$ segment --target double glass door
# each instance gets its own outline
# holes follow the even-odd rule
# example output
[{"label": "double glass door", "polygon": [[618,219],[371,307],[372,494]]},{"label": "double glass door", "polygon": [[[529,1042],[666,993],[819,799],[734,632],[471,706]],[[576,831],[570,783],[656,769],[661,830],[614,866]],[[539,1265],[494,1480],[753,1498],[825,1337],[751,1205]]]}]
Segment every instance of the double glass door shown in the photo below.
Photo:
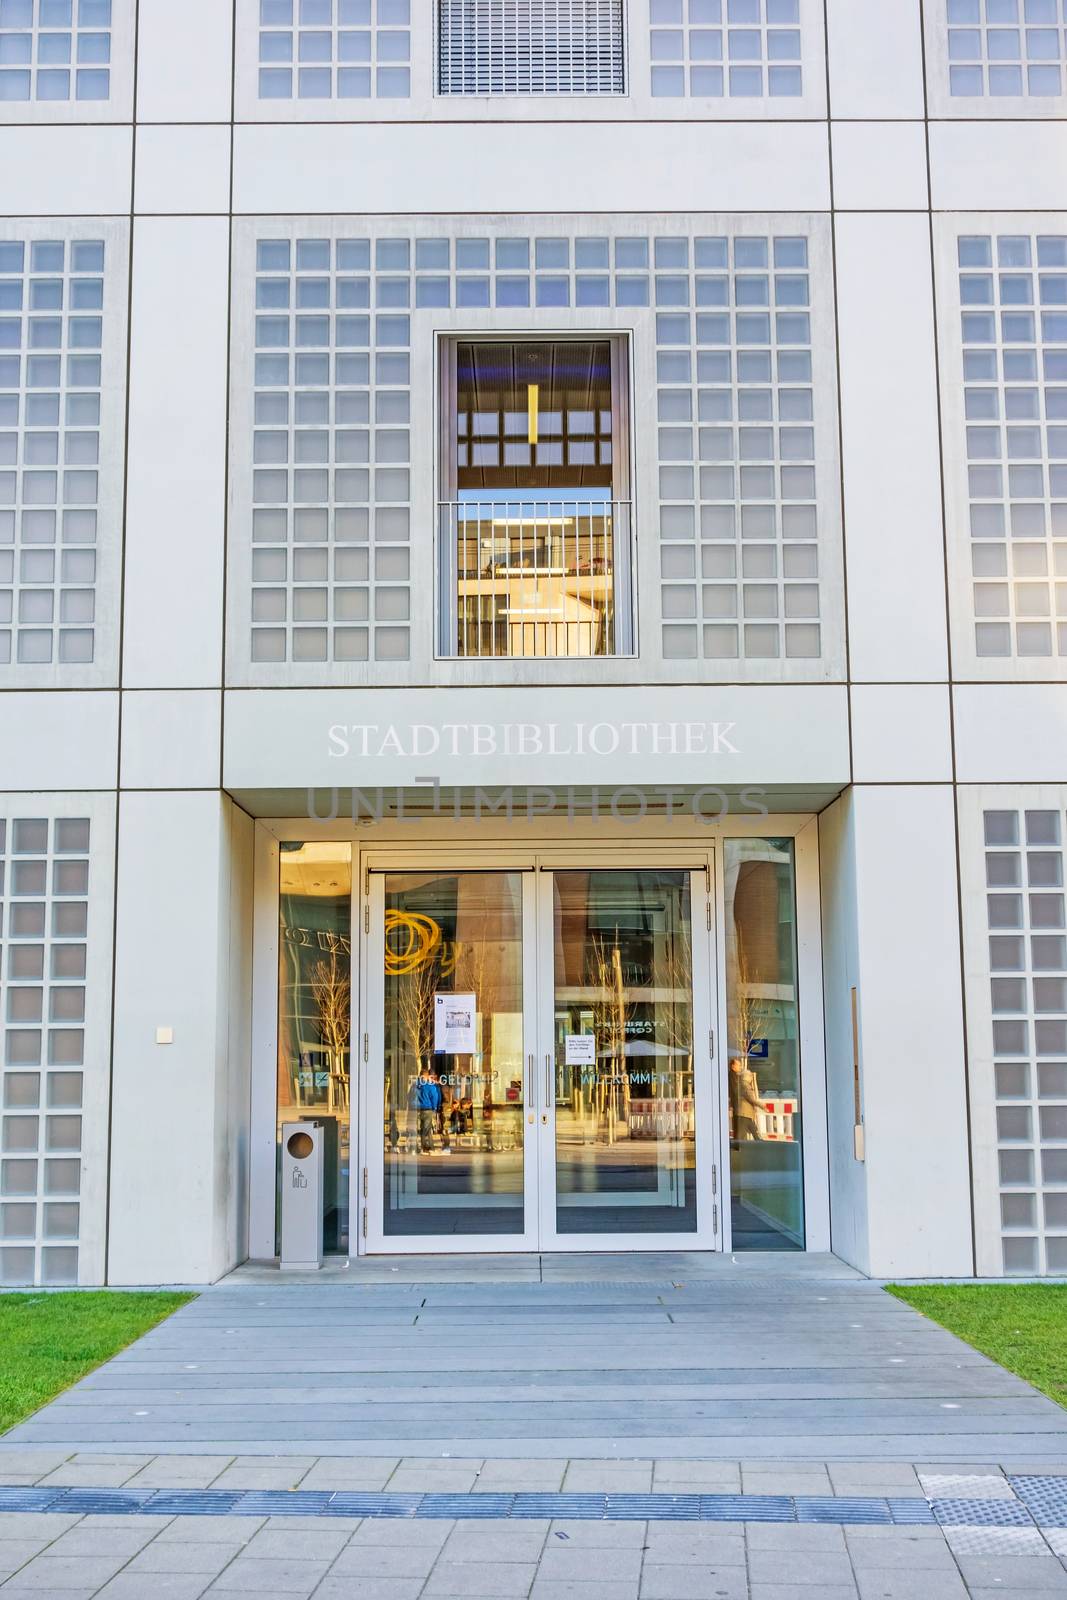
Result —
[{"label": "double glass door", "polygon": [[363,1237],[368,1250],[393,1251],[713,1247],[718,1237],[716,1159],[718,1079],[714,1063],[711,859],[701,865],[665,865],[389,866],[365,874],[365,970]]}]

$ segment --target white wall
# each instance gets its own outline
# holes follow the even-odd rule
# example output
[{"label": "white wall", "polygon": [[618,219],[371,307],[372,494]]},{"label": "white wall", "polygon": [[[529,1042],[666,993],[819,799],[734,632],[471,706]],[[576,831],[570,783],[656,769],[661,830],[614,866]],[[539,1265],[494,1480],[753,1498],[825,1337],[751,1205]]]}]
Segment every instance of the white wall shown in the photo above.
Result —
[{"label": "white wall", "polygon": [[[859,998],[861,1082],[865,1125],[869,1269],[875,1276],[958,1276],[972,1273],[971,1210],[954,809],[951,785],[854,786],[849,800],[852,858],[843,875],[854,874],[855,942],[852,951]],[[838,997],[836,1028],[842,1027]]]},{"label": "white wall", "polygon": [[[218,793],[126,793],[121,797],[116,922],[116,1017],[114,1049],[109,1281],[118,1284],[213,1281],[244,1257],[247,1158],[251,823]],[[155,1043],[159,1026],[174,1029],[171,1045]]]}]

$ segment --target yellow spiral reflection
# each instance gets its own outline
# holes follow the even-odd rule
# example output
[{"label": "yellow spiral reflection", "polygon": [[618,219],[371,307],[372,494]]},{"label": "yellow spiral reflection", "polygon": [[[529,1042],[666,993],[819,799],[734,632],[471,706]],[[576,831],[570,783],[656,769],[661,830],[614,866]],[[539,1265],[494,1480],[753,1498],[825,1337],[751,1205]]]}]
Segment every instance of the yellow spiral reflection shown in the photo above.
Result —
[{"label": "yellow spiral reflection", "polygon": [[400,975],[413,972],[431,960],[441,943],[442,936],[440,926],[430,917],[387,908],[385,912],[385,972],[390,975]]}]

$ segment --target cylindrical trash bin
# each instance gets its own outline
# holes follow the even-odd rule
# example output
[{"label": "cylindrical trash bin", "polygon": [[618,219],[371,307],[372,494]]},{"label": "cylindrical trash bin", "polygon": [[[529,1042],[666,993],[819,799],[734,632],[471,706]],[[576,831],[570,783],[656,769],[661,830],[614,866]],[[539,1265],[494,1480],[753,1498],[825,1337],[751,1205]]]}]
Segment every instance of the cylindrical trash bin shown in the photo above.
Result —
[{"label": "cylindrical trash bin", "polygon": [[323,1133],[322,1125],[312,1120],[283,1124],[281,1147],[281,1270],[317,1270],[323,1265],[323,1210],[324,1188]]}]

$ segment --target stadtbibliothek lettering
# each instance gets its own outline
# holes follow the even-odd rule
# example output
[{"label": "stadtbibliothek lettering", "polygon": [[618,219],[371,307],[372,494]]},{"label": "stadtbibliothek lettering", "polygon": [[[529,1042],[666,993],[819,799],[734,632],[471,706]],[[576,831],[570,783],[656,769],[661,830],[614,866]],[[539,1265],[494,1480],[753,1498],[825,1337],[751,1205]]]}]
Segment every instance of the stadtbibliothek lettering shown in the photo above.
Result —
[{"label": "stadtbibliothek lettering", "polygon": [[736,722],[523,722],[510,723],[464,722],[395,724],[332,724],[328,731],[328,752],[331,759],[402,757],[427,757],[442,753],[457,757],[499,754],[516,757],[642,755],[737,756]]}]

